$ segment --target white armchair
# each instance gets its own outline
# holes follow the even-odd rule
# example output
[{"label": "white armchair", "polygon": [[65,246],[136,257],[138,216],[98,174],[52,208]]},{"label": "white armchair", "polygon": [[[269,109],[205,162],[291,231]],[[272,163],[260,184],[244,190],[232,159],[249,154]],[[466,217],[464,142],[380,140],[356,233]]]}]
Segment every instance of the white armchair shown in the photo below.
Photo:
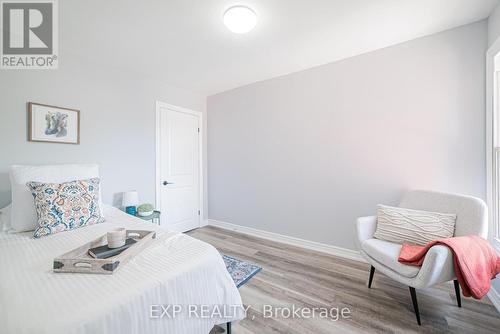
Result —
[{"label": "white armchair", "polygon": [[[376,216],[358,218],[356,225],[356,239],[359,250],[362,255],[371,265],[368,287],[371,288],[375,270],[384,274],[401,283],[409,286],[411,296],[418,324],[421,324],[415,288],[424,288],[448,281],[454,280],[455,289],[458,306],[461,307],[460,288],[454,272],[452,254],[448,247],[437,245],[429,250],[421,267],[410,266],[402,264],[397,261],[401,245],[386,241],[373,238],[377,222]],[[487,238],[487,208],[485,203],[480,199],[474,197],[418,190],[409,192],[405,195],[399,206],[404,208],[444,213],[452,213],[457,214],[454,236],[477,235]]]}]

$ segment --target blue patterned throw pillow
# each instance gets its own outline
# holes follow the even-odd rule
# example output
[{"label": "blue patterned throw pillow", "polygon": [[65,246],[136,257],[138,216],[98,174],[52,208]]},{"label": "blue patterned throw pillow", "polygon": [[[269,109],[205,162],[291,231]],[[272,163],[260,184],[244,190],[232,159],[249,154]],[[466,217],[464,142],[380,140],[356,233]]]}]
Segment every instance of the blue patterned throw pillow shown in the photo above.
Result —
[{"label": "blue patterned throw pillow", "polygon": [[99,191],[100,181],[98,177],[86,180],[80,180],[62,183],[52,183],[28,182],[27,185],[33,194],[38,220],[38,226],[34,233],[34,238],[39,238],[48,235],[60,232],[103,222],[99,205]]}]

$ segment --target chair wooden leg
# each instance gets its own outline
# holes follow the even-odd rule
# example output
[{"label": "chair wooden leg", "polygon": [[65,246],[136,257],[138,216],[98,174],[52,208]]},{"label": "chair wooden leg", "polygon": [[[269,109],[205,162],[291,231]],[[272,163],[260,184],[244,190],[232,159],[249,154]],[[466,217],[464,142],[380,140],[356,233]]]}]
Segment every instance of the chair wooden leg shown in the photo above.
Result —
[{"label": "chair wooden leg", "polygon": [[456,297],[457,301],[458,307],[461,307],[461,293],[459,284],[458,280],[454,280],[454,284]]},{"label": "chair wooden leg", "polygon": [[417,299],[415,288],[411,287],[409,287],[410,292],[414,309],[418,325],[420,326],[421,324],[420,316],[419,311]]},{"label": "chair wooden leg", "polygon": [[227,334],[231,334],[231,322],[227,322],[227,328],[226,332]]},{"label": "chair wooden leg", "polygon": [[376,269],[372,266],[371,265],[370,272],[368,286],[370,289],[372,284],[372,283],[375,270]]}]

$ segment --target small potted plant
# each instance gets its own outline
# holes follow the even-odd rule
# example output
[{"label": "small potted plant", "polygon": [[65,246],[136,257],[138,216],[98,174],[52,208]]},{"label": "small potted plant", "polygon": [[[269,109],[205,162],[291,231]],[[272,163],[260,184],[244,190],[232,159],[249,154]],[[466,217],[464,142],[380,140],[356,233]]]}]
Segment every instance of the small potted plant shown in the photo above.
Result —
[{"label": "small potted plant", "polygon": [[152,215],[154,211],[154,209],[153,205],[149,204],[143,204],[137,207],[137,209],[138,215],[144,217]]}]

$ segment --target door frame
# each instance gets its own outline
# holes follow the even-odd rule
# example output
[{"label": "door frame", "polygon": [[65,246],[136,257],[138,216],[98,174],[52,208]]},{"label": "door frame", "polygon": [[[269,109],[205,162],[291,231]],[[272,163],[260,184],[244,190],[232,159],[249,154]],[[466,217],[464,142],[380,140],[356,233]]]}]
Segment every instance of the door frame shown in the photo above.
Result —
[{"label": "door frame", "polygon": [[487,51],[486,56],[486,116],[485,114],[486,123],[486,195],[489,219],[488,238],[496,250],[500,252],[500,239],[497,234],[499,227],[497,213],[498,205],[495,204],[496,199],[495,189],[494,185],[497,181],[497,177],[496,172],[493,167],[497,163],[494,150],[495,144],[495,132],[498,131],[496,121],[498,110],[498,97],[495,91],[497,88],[497,80],[498,72],[495,62],[495,58],[500,55],[500,37],[491,46]]},{"label": "door frame", "polygon": [[[203,116],[202,112],[192,110],[170,104],[160,101],[156,101],[155,133],[155,182],[156,180],[155,189],[155,207],[160,209],[161,197],[161,178],[160,139],[161,125],[160,127],[161,108],[163,108],[178,112],[189,114],[198,117],[198,121],[199,133],[198,137],[199,153],[199,190],[198,188],[199,194],[199,227],[203,225],[204,209],[204,200],[203,187],[204,183],[203,176]],[[161,217],[159,223],[161,226]]]}]

